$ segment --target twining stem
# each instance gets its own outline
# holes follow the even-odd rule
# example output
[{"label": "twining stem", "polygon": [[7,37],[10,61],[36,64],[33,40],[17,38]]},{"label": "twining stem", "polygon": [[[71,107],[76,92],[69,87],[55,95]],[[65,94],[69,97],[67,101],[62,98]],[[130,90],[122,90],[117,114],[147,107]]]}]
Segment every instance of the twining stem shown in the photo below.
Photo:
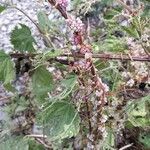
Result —
[{"label": "twining stem", "polygon": [[89,132],[91,135],[92,129],[90,118],[91,118],[89,107],[88,100],[86,100],[86,103],[85,103],[87,111],[87,115],[89,127]]}]

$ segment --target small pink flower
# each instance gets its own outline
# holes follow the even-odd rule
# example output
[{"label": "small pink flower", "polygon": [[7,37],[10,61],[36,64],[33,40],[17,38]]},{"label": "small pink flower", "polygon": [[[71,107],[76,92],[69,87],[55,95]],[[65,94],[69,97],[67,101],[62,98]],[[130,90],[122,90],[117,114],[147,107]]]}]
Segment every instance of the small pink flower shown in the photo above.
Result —
[{"label": "small pink flower", "polygon": [[91,51],[92,51],[90,46],[88,45],[83,45],[80,50],[81,55],[82,54],[91,53]]},{"label": "small pink flower", "polygon": [[96,90],[95,95],[98,97],[102,96],[103,92],[102,90]]},{"label": "small pink flower", "polygon": [[91,60],[92,58],[92,53],[90,52],[86,52],[85,54],[85,58],[86,60],[89,59]]},{"label": "small pink flower", "polygon": [[67,1],[69,0],[57,0],[57,4],[58,4],[64,8],[65,8],[65,11],[67,7],[69,2]]},{"label": "small pink flower", "polygon": [[70,16],[67,20],[67,22],[70,28],[75,32],[82,32],[84,28],[84,25],[80,19],[81,18],[75,18],[74,16]]}]

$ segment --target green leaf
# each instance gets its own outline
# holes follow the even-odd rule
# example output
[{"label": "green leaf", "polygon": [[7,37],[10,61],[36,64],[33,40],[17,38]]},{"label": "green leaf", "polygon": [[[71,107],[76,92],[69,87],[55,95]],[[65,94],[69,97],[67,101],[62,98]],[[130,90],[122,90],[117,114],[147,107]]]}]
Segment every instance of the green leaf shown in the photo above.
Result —
[{"label": "green leaf", "polygon": [[135,38],[139,38],[139,35],[135,27],[131,26],[129,27],[121,26],[121,27],[126,33]]},{"label": "green leaf", "polygon": [[145,148],[150,149],[150,134],[148,133],[142,133],[141,135],[140,133],[139,140],[145,147]]},{"label": "green leaf", "polygon": [[3,150],[28,150],[29,146],[28,147],[28,142],[22,139],[24,137],[19,137],[21,138],[9,138],[5,141],[0,142],[0,149]]},{"label": "green leaf", "polygon": [[115,135],[112,129],[108,128],[107,129],[107,137],[105,137],[104,142],[103,140],[102,146],[104,150],[108,149],[109,150],[116,150],[112,147],[115,147]]},{"label": "green leaf", "polygon": [[10,59],[10,57],[1,51],[0,54],[0,59],[1,57],[0,62],[0,82],[1,80],[4,86],[7,90],[13,90],[11,83],[15,78],[15,70],[13,61]]},{"label": "green leaf", "polygon": [[150,2],[150,0],[140,0],[145,3],[147,2]]},{"label": "green leaf", "polygon": [[[26,100],[26,98],[21,96],[21,97],[17,95],[13,100],[15,102],[11,104],[11,107],[9,104],[9,107],[13,108],[14,107],[15,108],[13,112],[15,114],[19,113],[25,110],[29,107],[29,101]],[[15,105],[17,106],[12,106]]]},{"label": "green leaf", "polygon": [[35,140],[30,139],[28,140],[29,148],[28,150],[45,150],[44,146],[41,144],[37,144],[39,143],[35,142]]},{"label": "green leaf", "polygon": [[63,139],[68,137],[69,138],[78,134],[79,130],[79,126],[80,120],[78,113],[72,105],[66,102],[62,101],[61,102],[57,102],[52,105],[46,110],[42,113],[44,117],[44,121],[43,119],[45,125],[44,130],[45,134],[47,135],[53,140]]},{"label": "green leaf", "polygon": [[64,80],[61,81],[63,82],[61,82],[64,87],[68,89],[72,88],[72,86],[73,88],[77,80],[77,76],[74,74],[68,74]]},{"label": "green leaf", "polygon": [[109,9],[111,10],[108,10],[104,16],[104,19],[112,19],[114,16],[119,14],[120,12],[114,9]]},{"label": "green leaf", "polygon": [[0,144],[0,150],[45,150],[44,146],[42,144],[38,144],[34,139],[30,138],[25,138],[21,136],[6,136],[5,138],[1,139]]},{"label": "green leaf", "polygon": [[49,95],[47,95],[53,88],[53,81],[51,73],[44,67],[46,66],[43,66],[39,67],[35,70],[33,75],[32,78],[32,88],[33,92],[38,100],[41,102],[44,102],[46,97]]},{"label": "green leaf", "polygon": [[4,61],[6,58],[10,58],[10,56],[6,54],[3,50],[0,50],[0,62]]},{"label": "green leaf", "polygon": [[110,36],[109,38],[104,40],[99,46],[99,49],[102,51],[119,52],[122,52],[127,49],[127,47],[123,39],[114,37],[115,36]]},{"label": "green leaf", "polygon": [[100,3],[101,1],[102,5],[112,5],[114,0],[101,0]]},{"label": "green leaf", "polygon": [[5,6],[1,6],[0,4],[0,13],[4,11],[6,8]]},{"label": "green leaf", "polygon": [[34,52],[35,50],[33,46],[33,44],[36,44],[36,42],[34,38],[32,37],[30,29],[25,25],[24,24],[20,24],[21,28],[19,28],[16,26],[14,30],[11,33],[11,42],[13,45],[15,50],[17,50],[21,52],[25,52],[26,51],[30,52]]},{"label": "green leaf", "polygon": [[147,96],[143,98],[137,102],[133,101],[135,102],[132,102],[128,103],[127,108],[127,112],[126,110],[128,117],[128,119],[134,126],[139,127],[145,127],[150,125],[150,122],[149,117],[150,119],[149,113],[150,111],[148,106],[150,105],[150,96]]},{"label": "green leaf", "polygon": [[38,14],[38,18],[39,26],[42,32],[47,33],[48,33],[51,27],[51,25],[50,27],[51,23],[48,17],[44,11],[40,11]]},{"label": "green leaf", "polygon": [[72,91],[74,88],[76,84],[77,78],[77,76],[73,74],[68,74],[68,75],[65,79],[61,81],[60,86],[63,87],[63,91],[58,95],[55,96],[50,99],[50,101],[53,101],[65,99]]}]

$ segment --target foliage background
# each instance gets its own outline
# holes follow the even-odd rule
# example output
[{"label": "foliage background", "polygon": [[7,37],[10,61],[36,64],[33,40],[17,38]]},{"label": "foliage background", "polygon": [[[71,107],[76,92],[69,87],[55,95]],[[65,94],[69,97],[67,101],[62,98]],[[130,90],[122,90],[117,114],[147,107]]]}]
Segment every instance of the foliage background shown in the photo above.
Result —
[{"label": "foliage background", "polygon": [[[53,19],[49,19],[46,13],[41,10],[37,15],[38,29],[43,40],[45,49],[38,49],[37,43],[29,27],[23,24],[19,24],[11,31],[10,40],[13,46],[12,51],[8,54],[5,53],[5,49],[0,51],[0,79],[1,83],[0,100],[2,103],[1,110],[7,115],[1,120],[0,147],[3,150],[9,149],[14,150],[18,150],[22,149],[29,150],[40,149],[38,150],[49,149],[92,149],[88,144],[88,140],[93,141],[89,133],[89,119],[92,124],[92,118],[88,119],[88,111],[86,110],[85,91],[78,82],[78,75],[71,72],[69,67],[65,65],[64,61],[56,59],[62,54],[70,52],[72,31],[66,24],[64,20],[60,15],[57,10],[53,9],[50,11],[55,14]],[[104,114],[105,118],[106,132],[103,139],[97,139],[97,149],[119,149],[129,147],[129,149],[150,149],[149,143],[150,139],[149,133],[150,117],[150,94],[149,61],[144,62],[119,60],[94,59],[94,64],[104,83],[109,86],[108,101],[104,107]],[[139,57],[148,56],[150,52],[149,33],[149,1],[138,1],[134,1],[132,8],[138,9],[140,2],[144,5],[144,10],[139,10],[139,14],[135,16],[126,15],[126,11],[117,1],[107,0],[96,1],[72,0],[70,4],[68,11],[72,14],[80,18],[86,26],[87,31],[85,36],[87,41],[92,47],[93,53],[106,53],[111,55],[116,54],[121,55],[128,55],[131,59],[135,56]],[[7,5],[1,4],[0,11],[2,13],[11,7],[17,8],[11,4]],[[89,107],[93,107],[92,103],[96,99],[93,93],[89,98]],[[91,114],[97,113],[90,109]],[[84,76],[88,81],[88,78],[85,74]],[[70,62],[73,60],[68,58]]]}]

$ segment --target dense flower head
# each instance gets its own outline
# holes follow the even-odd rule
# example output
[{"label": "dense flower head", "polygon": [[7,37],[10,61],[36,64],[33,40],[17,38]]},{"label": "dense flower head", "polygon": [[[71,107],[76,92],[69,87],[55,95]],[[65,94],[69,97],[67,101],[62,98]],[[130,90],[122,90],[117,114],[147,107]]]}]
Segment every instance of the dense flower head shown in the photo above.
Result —
[{"label": "dense flower head", "polygon": [[80,19],[81,18],[76,18],[72,16],[70,16],[67,20],[67,22],[70,28],[75,32],[82,32],[84,28],[84,25]]},{"label": "dense flower head", "polygon": [[[85,53],[91,54],[92,49],[91,49],[90,45],[82,45],[80,49],[80,53],[83,54],[87,54]],[[87,58],[87,55],[86,56]]]},{"label": "dense flower head", "polygon": [[78,70],[76,69],[82,70],[86,70],[84,71],[88,70],[91,65],[91,62],[85,60],[81,60],[77,62],[75,62],[73,68],[74,66],[74,70]]},{"label": "dense flower head", "polygon": [[64,8],[66,9],[68,5],[69,1],[67,0],[57,0],[57,4],[58,4]]}]

